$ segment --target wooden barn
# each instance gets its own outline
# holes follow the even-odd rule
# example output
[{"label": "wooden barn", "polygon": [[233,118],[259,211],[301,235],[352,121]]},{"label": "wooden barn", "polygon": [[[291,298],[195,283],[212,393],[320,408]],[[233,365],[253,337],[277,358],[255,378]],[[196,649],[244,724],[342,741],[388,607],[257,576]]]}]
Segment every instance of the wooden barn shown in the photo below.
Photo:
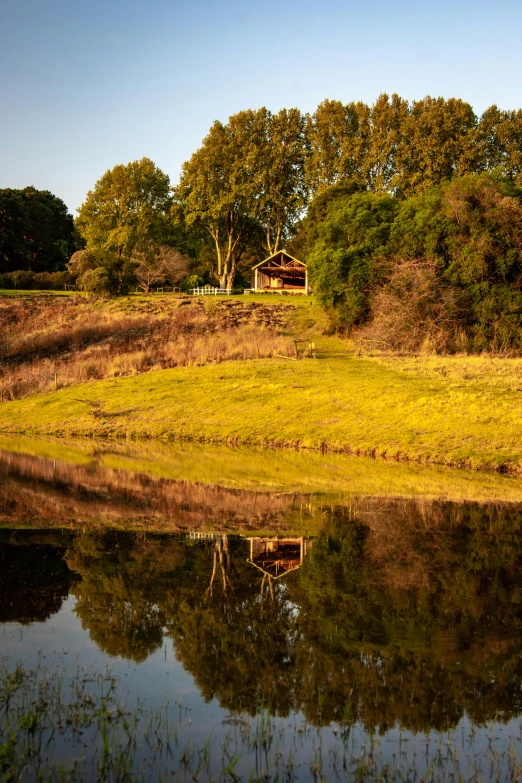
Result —
[{"label": "wooden barn", "polygon": [[308,277],[306,264],[282,250],[263,260],[252,268],[252,289],[256,291],[269,290],[287,290],[296,293],[308,294]]},{"label": "wooden barn", "polygon": [[302,537],[280,539],[276,537],[267,538],[251,537],[249,541],[250,547],[250,555],[248,562],[255,566],[265,574],[273,578],[278,578],[300,567],[312,543],[310,539]]}]

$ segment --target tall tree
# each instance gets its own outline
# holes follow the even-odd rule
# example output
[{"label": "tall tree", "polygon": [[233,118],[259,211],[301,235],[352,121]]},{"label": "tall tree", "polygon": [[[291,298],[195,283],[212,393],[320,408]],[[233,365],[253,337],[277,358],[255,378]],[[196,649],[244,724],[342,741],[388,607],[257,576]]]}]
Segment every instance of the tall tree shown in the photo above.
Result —
[{"label": "tall tree", "polygon": [[500,169],[521,188],[522,186],[522,109],[515,111],[501,111],[494,105],[486,110],[480,119],[477,130],[477,150],[481,167],[490,172],[496,169]]},{"label": "tall tree", "polygon": [[386,94],[381,94],[370,109],[365,121],[365,127],[361,128],[360,134],[366,137],[366,141],[361,159],[361,173],[362,179],[367,185],[369,189],[375,192],[394,192],[397,187],[398,174],[397,167],[397,153],[403,137],[405,121],[408,115],[408,103],[396,94],[390,97]]},{"label": "tall tree", "polygon": [[50,272],[64,269],[66,261],[78,247],[78,238],[73,219],[63,201],[48,191],[38,191],[33,186],[21,190],[9,189],[0,190],[0,272],[8,272],[17,270],[46,271]]},{"label": "tall tree", "polygon": [[311,192],[320,192],[345,179],[354,180],[361,178],[361,167],[366,148],[369,125],[369,107],[360,102],[344,105],[340,101],[326,100],[317,107],[316,113],[307,119],[307,133],[309,145],[309,152],[306,162],[306,183]]},{"label": "tall tree", "polygon": [[133,252],[147,250],[152,245],[161,245],[164,241],[169,229],[168,217],[171,201],[169,176],[165,175],[148,157],[125,165],[117,165],[101,177],[80,208],[77,220],[77,225],[89,248],[96,247],[115,252],[122,257],[130,258]]},{"label": "tall tree", "polygon": [[242,111],[230,117],[227,124],[216,121],[212,126],[202,145],[183,166],[181,178],[176,194],[175,212],[181,212],[188,228],[198,228],[211,237],[215,256],[215,272],[222,288],[232,288],[239,263],[249,243],[261,227],[259,222],[261,203],[260,195],[263,155],[266,150],[266,109]]},{"label": "tall tree", "polygon": [[[410,104],[398,95],[381,94],[372,106],[361,103],[343,104],[337,101],[324,101],[308,121],[310,152],[306,165],[307,183],[311,191],[318,193],[344,180],[358,181],[374,192],[388,192],[404,197],[437,185],[444,179],[479,171],[476,133],[477,119],[470,105],[460,100],[428,97]],[[511,148],[516,149],[512,121],[509,126],[512,137]]]},{"label": "tall tree", "polygon": [[283,110],[274,115],[265,108],[255,111],[244,111],[230,117],[227,124],[215,122],[200,148],[184,166],[181,181],[176,193],[175,212],[182,213],[188,227],[197,227],[211,237],[214,251],[216,275],[222,287],[231,288],[241,260],[262,235],[266,251],[271,254],[276,252],[291,234],[307,203],[307,189],[305,183],[306,119],[297,109]]},{"label": "tall tree", "polygon": [[457,99],[427,98],[413,102],[404,116],[395,156],[396,178],[394,182],[397,193],[404,197],[427,190],[441,183],[443,180],[476,172],[478,168],[478,160],[476,142],[476,131],[477,119],[470,104]]},{"label": "tall tree", "polygon": [[307,203],[307,189],[305,184],[306,136],[306,119],[298,109],[284,109],[274,115],[263,109],[265,126],[265,150],[259,148],[260,159],[259,164],[260,219],[264,232],[266,249],[271,256],[280,249],[281,245],[291,234]]},{"label": "tall tree", "polygon": [[227,124],[216,121],[212,126],[202,145],[183,166],[182,174],[175,198],[175,214],[181,212],[188,227],[197,228],[211,236],[215,253],[216,273],[221,287],[232,288],[241,257],[253,235],[259,228],[260,201],[259,189],[261,158],[260,151],[265,149],[265,110],[254,111],[248,110],[232,116]]}]

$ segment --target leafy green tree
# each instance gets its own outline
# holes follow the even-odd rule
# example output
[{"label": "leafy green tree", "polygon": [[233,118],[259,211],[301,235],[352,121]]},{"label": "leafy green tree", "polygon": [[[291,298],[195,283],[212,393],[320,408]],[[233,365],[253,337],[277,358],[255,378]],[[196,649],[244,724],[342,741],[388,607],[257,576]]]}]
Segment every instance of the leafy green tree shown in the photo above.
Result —
[{"label": "leafy green tree", "polygon": [[76,223],[89,248],[98,248],[115,253],[120,256],[129,259],[134,252],[144,251],[152,244],[158,245],[165,241],[170,229],[168,217],[171,201],[169,176],[165,175],[148,157],[125,165],[118,165],[104,174],[88,194],[79,211]]},{"label": "leafy green tree", "polygon": [[306,162],[306,180],[309,190],[314,193],[318,193],[346,179],[350,181],[360,179],[368,126],[369,107],[362,103],[344,105],[339,101],[325,100],[317,108],[315,112],[307,121],[307,131],[309,150]]},{"label": "leafy green tree", "polygon": [[400,256],[424,259],[435,265],[442,285],[450,285],[457,291],[460,303],[460,317],[456,325],[466,336],[466,344],[462,346],[472,350],[522,348],[522,204],[520,195],[509,180],[485,173],[456,178],[420,196],[406,200],[400,207],[391,232],[390,247]]},{"label": "leafy green tree", "polygon": [[290,235],[307,202],[304,174],[306,151],[306,120],[297,109],[281,110],[276,116],[263,108],[256,111],[244,111],[230,117],[227,124],[215,122],[200,148],[184,166],[180,184],[176,191],[175,216],[181,214],[188,228],[197,229],[212,239],[215,275],[222,287],[231,288],[244,258],[251,256],[253,251],[257,260],[263,241],[266,251],[273,254]]},{"label": "leafy green tree", "polygon": [[348,329],[364,320],[368,310],[370,288],[383,276],[385,267],[383,261],[387,254],[390,231],[398,205],[397,200],[387,195],[362,192],[357,192],[358,188],[339,187],[334,189],[332,200],[327,200],[328,192],[322,193],[318,207],[312,206],[312,214],[325,215],[320,222],[308,227],[312,239],[308,259],[308,266],[310,278],[320,302],[329,310],[337,326],[343,329]]},{"label": "leafy green tree", "polygon": [[365,124],[360,132],[365,137],[364,153],[361,157],[361,178],[370,191],[393,193],[397,189],[399,177],[397,166],[397,153],[403,138],[405,121],[408,116],[408,102],[394,94],[390,97],[386,94],[381,94],[372,106],[366,116]]},{"label": "leafy green tree", "polygon": [[428,190],[446,180],[454,177],[476,172],[479,166],[476,139],[477,118],[469,104],[457,99],[448,99],[427,97],[422,100],[414,101],[403,116],[394,156],[396,172],[393,184],[398,193],[403,197]]},{"label": "leafy green tree", "polygon": [[38,191],[33,186],[21,190],[9,189],[0,190],[0,273],[18,270],[30,270],[34,272],[54,271],[63,270],[67,259],[79,246],[79,238],[74,226],[74,222],[63,201],[48,191]]},{"label": "leafy green tree", "polygon": [[480,167],[490,172],[499,170],[522,188],[522,109],[514,111],[502,111],[494,104],[483,113],[478,124],[476,144]]},{"label": "leafy green tree", "polygon": [[361,102],[344,105],[338,101],[324,101],[309,120],[307,130],[311,150],[306,165],[307,183],[312,192],[317,193],[344,180],[359,182],[373,192],[386,192],[404,197],[437,185],[445,178],[475,172],[480,169],[476,135],[477,119],[470,105],[458,99],[427,98],[410,104],[398,95],[381,94],[371,107]]},{"label": "leafy green tree", "polygon": [[305,185],[306,137],[306,119],[298,109],[284,109],[274,115],[263,109],[265,128],[265,149],[260,148],[259,175],[258,189],[260,194],[260,204],[259,219],[263,227],[266,251],[271,255],[277,252],[292,233],[307,203],[307,189]]},{"label": "leafy green tree", "polygon": [[215,272],[221,287],[231,288],[242,256],[253,237],[260,230],[259,217],[259,183],[261,176],[261,152],[265,149],[265,110],[253,111],[249,110],[233,115],[226,124],[216,121],[212,126],[202,145],[184,165],[180,182],[176,192],[175,216],[181,213],[188,228],[194,228],[211,236],[215,257]]}]

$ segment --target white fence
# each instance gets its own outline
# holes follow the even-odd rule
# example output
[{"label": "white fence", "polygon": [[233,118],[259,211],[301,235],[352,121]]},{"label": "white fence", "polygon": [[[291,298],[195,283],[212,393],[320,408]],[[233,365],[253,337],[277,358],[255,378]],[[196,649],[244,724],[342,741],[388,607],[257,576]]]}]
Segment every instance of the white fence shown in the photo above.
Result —
[{"label": "white fence", "polygon": [[233,289],[224,289],[216,287],[208,286],[204,286],[191,289],[191,293],[195,296],[210,295],[230,295]]}]

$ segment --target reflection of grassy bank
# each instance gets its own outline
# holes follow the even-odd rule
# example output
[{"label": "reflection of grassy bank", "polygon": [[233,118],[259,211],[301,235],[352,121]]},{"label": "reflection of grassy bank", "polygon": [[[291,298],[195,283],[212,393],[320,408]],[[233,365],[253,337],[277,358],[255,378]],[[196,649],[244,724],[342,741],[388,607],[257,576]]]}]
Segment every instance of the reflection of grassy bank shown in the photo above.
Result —
[{"label": "reflection of grassy bank", "polygon": [[85,439],[41,439],[0,435],[0,450],[78,465],[94,465],[100,468],[163,479],[195,482],[233,489],[266,492],[280,492],[319,493],[349,497],[360,496],[380,496],[442,498],[462,500],[522,502],[522,484],[519,478],[491,473],[478,474],[470,471],[457,471],[442,467],[384,461],[338,454],[323,454],[307,451],[217,446],[212,444],[180,443],[164,443],[157,441],[113,441]]}]

